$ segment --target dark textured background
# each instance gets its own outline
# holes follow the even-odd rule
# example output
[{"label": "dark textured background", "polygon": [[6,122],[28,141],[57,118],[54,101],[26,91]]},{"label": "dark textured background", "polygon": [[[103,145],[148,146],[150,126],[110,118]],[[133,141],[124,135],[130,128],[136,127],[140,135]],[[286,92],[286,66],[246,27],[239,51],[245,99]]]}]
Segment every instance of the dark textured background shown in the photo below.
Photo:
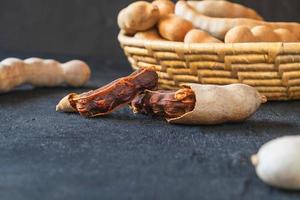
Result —
[{"label": "dark textured background", "polygon": [[[133,0],[0,0],[0,48],[7,50],[19,50],[27,52],[37,52],[59,53],[77,55],[90,55],[105,58],[112,56],[118,59],[124,59],[116,38],[119,30],[116,24],[117,14],[119,10],[129,4]],[[300,21],[300,0],[244,0],[236,2],[241,2],[259,11],[267,20]]]},{"label": "dark textured background", "polygon": [[[80,92],[95,88],[131,71],[120,49],[116,38],[118,31],[116,24],[116,16],[119,9],[130,2],[122,0],[1,0],[0,5],[0,59],[12,56],[23,58],[34,56],[53,58],[64,61],[74,58],[82,58],[92,67],[93,73],[92,79],[85,88],[76,89],[72,88],[34,89],[27,87],[21,88],[11,93],[0,95],[0,199],[23,199],[33,200],[74,199],[189,199],[214,200],[222,199],[229,200],[264,200],[299,199],[300,193],[280,190],[265,185],[256,177],[254,169],[248,159],[264,143],[279,136],[299,134],[300,124],[300,102],[272,102],[263,106],[255,116],[245,123],[214,126],[182,126],[170,125],[162,120],[138,115],[132,115],[127,107],[109,116],[95,119],[84,119],[77,115],[56,113],[54,107],[61,97],[71,92]],[[282,1],[266,0],[247,0],[246,4],[251,5],[261,11],[266,18],[272,20],[287,20],[300,21],[299,1],[295,0]]]}]

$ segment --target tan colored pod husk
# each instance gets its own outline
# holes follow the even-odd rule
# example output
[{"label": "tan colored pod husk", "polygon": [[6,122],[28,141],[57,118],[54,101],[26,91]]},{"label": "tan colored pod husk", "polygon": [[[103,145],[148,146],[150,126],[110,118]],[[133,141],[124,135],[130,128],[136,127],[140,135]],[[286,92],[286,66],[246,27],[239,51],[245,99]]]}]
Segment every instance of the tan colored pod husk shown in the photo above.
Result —
[{"label": "tan colored pod husk", "polygon": [[152,5],[157,6],[159,10],[160,14],[160,18],[166,16],[170,14],[174,14],[175,8],[175,4],[170,0],[156,0],[152,2]]},{"label": "tan colored pod husk", "polygon": [[204,31],[197,29],[192,29],[186,34],[184,39],[184,43],[222,43],[222,41],[221,41],[216,38],[212,36],[208,33]]},{"label": "tan colored pod husk", "polygon": [[158,31],[154,28],[146,31],[138,32],[134,35],[134,38],[146,40],[161,40],[165,41],[165,39],[164,39],[159,35]]},{"label": "tan colored pod husk", "polygon": [[287,29],[281,28],[279,29],[275,29],[274,31],[278,36],[279,37],[281,42],[299,42],[300,40],[298,40],[295,34],[294,34],[290,31]]},{"label": "tan colored pod husk", "polygon": [[194,110],[180,117],[171,119],[167,119],[168,122],[178,124],[204,125],[208,125],[219,124],[227,122],[239,122],[245,120],[255,113],[262,103],[266,103],[266,97],[258,93],[256,89],[250,86],[243,84],[233,84],[224,86],[212,85],[191,84],[187,84],[183,86],[190,88],[194,91],[196,97],[196,101]]},{"label": "tan colored pod husk", "polygon": [[259,178],[266,183],[272,186],[287,189],[296,190],[300,190],[300,136],[286,136],[279,138],[275,139],[263,145],[260,149],[257,154],[252,156],[251,160],[253,164],[256,168],[256,172]]},{"label": "tan colored pod husk", "polygon": [[189,31],[193,29],[193,26],[191,22],[175,15],[171,14],[160,19],[158,23],[158,30],[161,36],[166,39],[172,41],[184,41],[185,36]]},{"label": "tan colored pod husk", "polygon": [[259,25],[252,28],[251,31],[255,38],[256,38],[261,42],[279,42],[280,40],[280,38],[274,31],[271,27],[263,25]]},{"label": "tan colored pod husk", "polygon": [[160,16],[158,7],[153,5],[150,3],[146,1],[137,1],[132,3],[128,6],[120,11],[118,15],[118,24],[120,29],[126,32],[126,34],[130,34],[132,35],[139,31],[144,31],[150,29],[155,26]]}]

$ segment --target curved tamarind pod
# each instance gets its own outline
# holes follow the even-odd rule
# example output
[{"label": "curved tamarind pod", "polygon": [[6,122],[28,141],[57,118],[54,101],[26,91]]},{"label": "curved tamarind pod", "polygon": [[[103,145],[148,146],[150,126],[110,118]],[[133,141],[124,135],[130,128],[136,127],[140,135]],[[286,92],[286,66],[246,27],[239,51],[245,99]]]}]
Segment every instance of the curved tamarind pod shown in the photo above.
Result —
[{"label": "curved tamarind pod", "polygon": [[245,120],[254,114],[261,104],[267,102],[266,97],[258,93],[256,89],[250,86],[243,84],[233,84],[224,86],[210,85],[192,84],[188,84],[184,87],[190,88],[195,94],[196,102],[193,110],[179,117],[175,118],[171,118],[167,119],[169,123],[184,124],[202,124],[206,125],[219,124],[227,122],[239,122]]},{"label": "curved tamarind pod", "polygon": [[195,9],[202,14],[210,17],[231,18],[248,18],[262,21],[263,17],[259,15],[256,11],[243,5],[223,0],[215,1],[208,0],[205,0],[201,1],[187,1],[187,3]]},{"label": "curved tamarind pod", "polygon": [[153,89],[157,87],[158,79],[158,75],[154,70],[146,69],[141,69],[128,76],[116,80],[96,90],[94,90],[81,94],[77,94],[73,93],[68,95],[61,100],[56,107],[56,111],[69,112],[79,112],[83,116],[88,117],[92,117],[106,115],[111,113],[116,109],[121,107],[127,104],[140,93],[147,89]]},{"label": "curved tamarind pod", "polygon": [[65,84],[76,87],[83,85],[89,80],[90,74],[90,70],[89,66],[85,63],[79,60],[75,60],[62,64],[54,60],[46,60],[38,58],[30,58],[25,60],[21,60],[16,58],[8,58],[0,62],[0,92],[8,92],[18,86],[25,84],[30,84],[37,87],[50,87],[57,86]]},{"label": "curved tamarind pod", "polygon": [[194,26],[205,31],[218,38],[223,40],[227,32],[234,27],[244,25],[250,28],[260,25],[264,25],[268,26],[273,29],[283,28],[287,29],[293,33],[300,40],[300,24],[291,22],[268,22],[251,19],[243,18],[219,18],[209,17],[202,14],[198,12],[194,9],[185,1],[181,1],[176,2],[175,13],[176,15],[181,17],[192,22]]}]

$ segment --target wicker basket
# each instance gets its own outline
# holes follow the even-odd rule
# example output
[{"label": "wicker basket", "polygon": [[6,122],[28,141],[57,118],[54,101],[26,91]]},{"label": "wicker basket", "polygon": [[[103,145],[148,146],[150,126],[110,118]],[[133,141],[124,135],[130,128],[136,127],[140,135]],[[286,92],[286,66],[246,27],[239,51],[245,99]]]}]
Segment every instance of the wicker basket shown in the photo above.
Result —
[{"label": "wicker basket", "polygon": [[216,84],[222,85],[236,83],[244,83],[255,87],[270,100],[283,100],[300,99],[300,43],[252,43],[230,44],[185,44],[180,42],[158,41],[147,41],[130,37],[120,33],[119,40],[129,61],[134,69],[142,67],[154,67],[159,76],[159,84],[161,88],[168,89],[174,89],[185,83]]}]

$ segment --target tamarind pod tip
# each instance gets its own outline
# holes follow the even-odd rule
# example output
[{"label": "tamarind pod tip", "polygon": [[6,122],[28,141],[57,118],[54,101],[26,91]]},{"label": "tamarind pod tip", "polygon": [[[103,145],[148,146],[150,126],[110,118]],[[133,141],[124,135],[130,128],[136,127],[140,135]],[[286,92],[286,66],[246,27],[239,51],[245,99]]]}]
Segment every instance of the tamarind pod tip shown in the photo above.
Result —
[{"label": "tamarind pod tip", "polygon": [[260,95],[261,101],[261,103],[266,103],[267,101],[267,97],[263,95]]},{"label": "tamarind pod tip", "polygon": [[252,155],[251,158],[251,163],[255,166],[257,166],[259,162],[258,156],[255,154],[256,155]]},{"label": "tamarind pod tip", "polygon": [[56,109],[57,112],[76,112],[76,109],[72,107],[71,103],[70,105],[70,100],[71,96],[76,95],[77,94],[70,94],[66,96],[57,104]]}]

